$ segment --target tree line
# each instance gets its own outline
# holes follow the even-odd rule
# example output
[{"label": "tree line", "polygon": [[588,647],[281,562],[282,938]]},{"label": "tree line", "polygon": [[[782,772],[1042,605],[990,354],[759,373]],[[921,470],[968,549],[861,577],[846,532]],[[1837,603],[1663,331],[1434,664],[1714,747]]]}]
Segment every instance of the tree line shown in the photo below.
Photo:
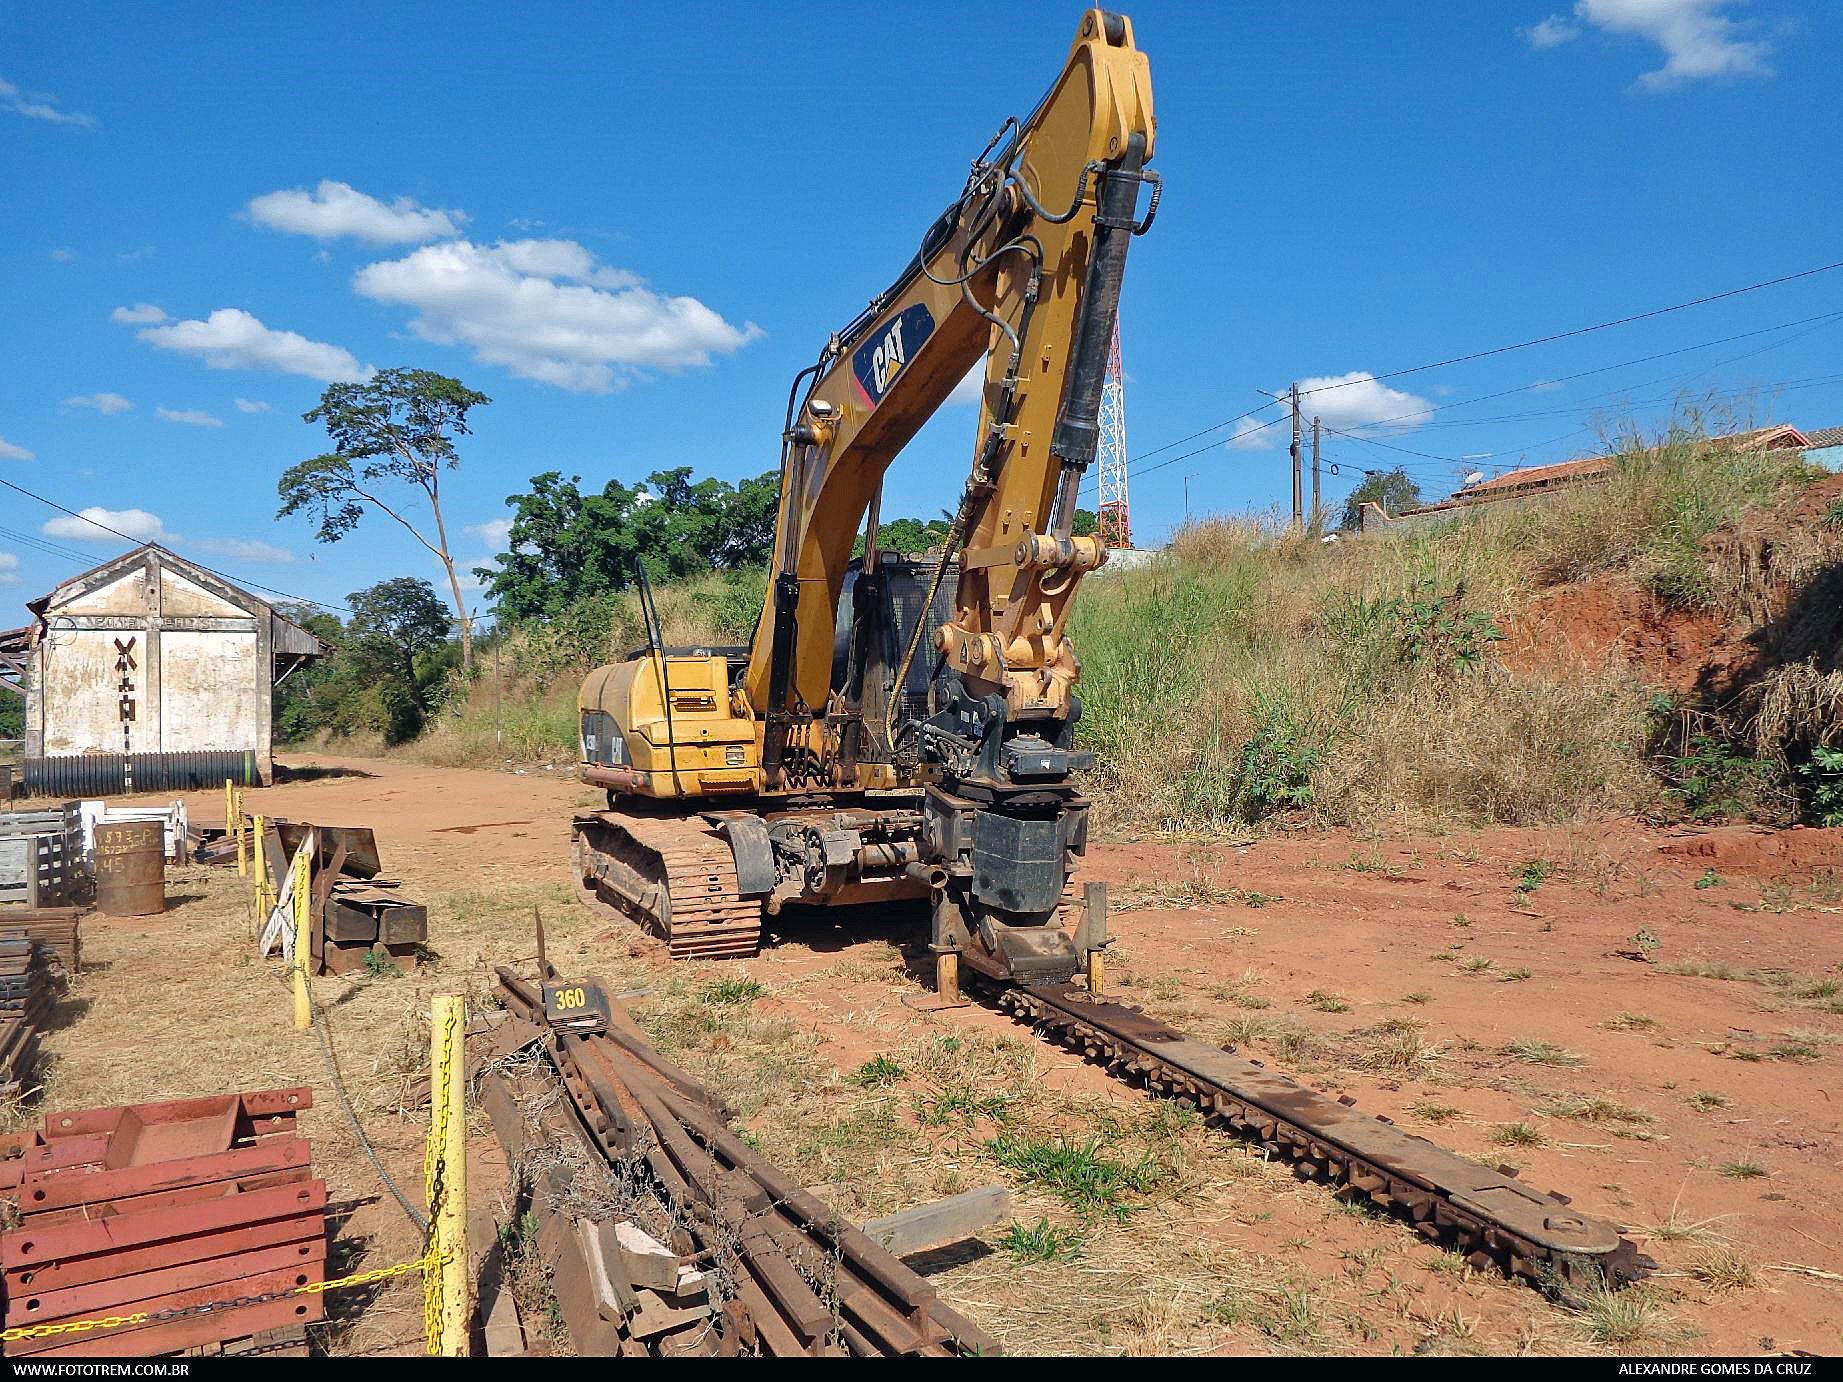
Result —
[{"label": "tree line", "polygon": [[[486,395],[433,371],[399,368],[379,372],[367,381],[332,384],[302,420],[325,427],[332,449],[291,466],[278,481],[281,519],[303,513],[315,523],[315,540],[337,544],[375,513],[400,525],[443,566],[452,599],[452,615],[428,580],[400,576],[347,596],[349,618],[307,607],[290,615],[333,647],[335,654],[294,675],[276,693],[276,730],[282,739],[297,740],[318,732],[379,734],[392,743],[414,738],[454,681],[473,675],[476,642],[442,506],[442,475],[460,464],[455,439],[471,434],[470,412],[492,402]],[[771,556],[779,501],[779,474],[773,470],[733,483],[680,467],[654,470],[633,485],[610,479],[598,491],[553,469],[532,477],[529,490],[506,497],[513,516],[504,551],[474,571],[500,624],[571,624],[583,611],[630,588],[640,567],[659,585],[711,570],[736,573],[738,598],[754,590]],[[919,555],[945,545],[951,515],[932,518],[901,517],[879,524],[877,540],[882,551]],[[1093,533],[1096,516],[1085,509],[1076,513],[1075,532]]]}]

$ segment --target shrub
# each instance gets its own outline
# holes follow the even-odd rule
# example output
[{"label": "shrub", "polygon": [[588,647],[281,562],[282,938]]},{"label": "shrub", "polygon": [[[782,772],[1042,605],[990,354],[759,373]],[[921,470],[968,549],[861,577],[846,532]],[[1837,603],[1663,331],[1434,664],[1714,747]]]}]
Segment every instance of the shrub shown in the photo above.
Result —
[{"label": "shrub", "polygon": [[1813,748],[1810,760],[1800,765],[1797,771],[1806,791],[1809,814],[1814,823],[1824,827],[1843,827],[1843,750],[1818,746]]}]

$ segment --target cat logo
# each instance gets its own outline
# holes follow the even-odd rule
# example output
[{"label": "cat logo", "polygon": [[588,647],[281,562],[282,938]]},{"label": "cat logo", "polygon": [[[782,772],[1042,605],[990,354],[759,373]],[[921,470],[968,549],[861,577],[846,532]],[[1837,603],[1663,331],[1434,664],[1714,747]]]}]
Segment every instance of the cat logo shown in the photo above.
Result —
[{"label": "cat logo", "polygon": [[853,370],[864,401],[872,407],[877,405],[902,371],[931,335],[936,324],[925,304],[914,304],[880,327],[853,355]]}]

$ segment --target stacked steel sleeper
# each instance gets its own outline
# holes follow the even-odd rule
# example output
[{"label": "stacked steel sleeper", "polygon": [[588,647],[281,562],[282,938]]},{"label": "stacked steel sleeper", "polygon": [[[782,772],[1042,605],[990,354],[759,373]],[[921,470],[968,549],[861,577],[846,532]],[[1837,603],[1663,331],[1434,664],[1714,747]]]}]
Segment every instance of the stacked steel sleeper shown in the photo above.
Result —
[{"label": "stacked steel sleeper", "polygon": [[324,1317],[323,1295],[298,1289],[326,1279],[326,1186],[313,1175],[310,1143],[296,1132],[297,1113],[312,1105],[311,1090],[303,1087],[229,1096],[48,1114],[42,1129],[0,1140],[0,1196],[15,1201],[19,1226],[0,1234],[0,1269],[7,1329],[144,1314],[147,1319],[118,1327],[8,1341],[6,1355],[45,1357],[137,1357],[249,1346],[251,1340],[300,1346],[305,1325]]},{"label": "stacked steel sleeper", "polygon": [[49,1023],[54,1001],[54,983],[49,946],[30,938],[0,933],[0,1094],[17,1095],[29,1086],[35,1065],[39,1032]]}]

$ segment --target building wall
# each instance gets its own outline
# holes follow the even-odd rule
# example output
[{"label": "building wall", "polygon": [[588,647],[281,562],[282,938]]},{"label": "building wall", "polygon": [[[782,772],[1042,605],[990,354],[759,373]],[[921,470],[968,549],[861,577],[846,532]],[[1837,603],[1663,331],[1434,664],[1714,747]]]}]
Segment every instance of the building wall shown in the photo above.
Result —
[{"label": "building wall", "polygon": [[255,751],[260,773],[268,773],[272,684],[271,623],[267,607],[251,597],[247,606],[168,567],[151,551],[131,569],[56,593],[44,613],[45,629],[34,655],[28,753],[50,755],[93,753],[189,753],[209,751]]}]

